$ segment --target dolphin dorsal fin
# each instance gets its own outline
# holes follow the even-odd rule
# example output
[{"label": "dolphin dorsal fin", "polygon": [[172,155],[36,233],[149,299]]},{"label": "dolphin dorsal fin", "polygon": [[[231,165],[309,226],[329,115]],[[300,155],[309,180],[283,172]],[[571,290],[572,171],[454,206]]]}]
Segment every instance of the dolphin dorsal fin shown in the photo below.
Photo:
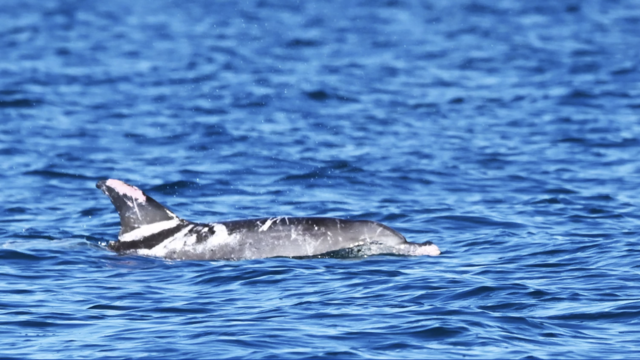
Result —
[{"label": "dolphin dorsal fin", "polygon": [[169,221],[180,221],[178,217],[159,203],[136,187],[115,179],[101,180],[95,186],[100,189],[108,196],[118,212],[120,217],[121,227],[119,238],[123,241],[123,236],[146,225]]}]

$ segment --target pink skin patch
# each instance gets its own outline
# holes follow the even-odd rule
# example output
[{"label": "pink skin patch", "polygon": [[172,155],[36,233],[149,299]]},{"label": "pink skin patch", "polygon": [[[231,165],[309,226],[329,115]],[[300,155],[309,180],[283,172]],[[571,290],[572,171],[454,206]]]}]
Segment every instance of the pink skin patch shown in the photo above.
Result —
[{"label": "pink skin patch", "polygon": [[146,201],[146,196],[141,190],[134,186],[129,185],[119,180],[113,179],[109,179],[105,184],[113,189],[121,195],[127,195],[134,199],[137,202],[144,204]]}]

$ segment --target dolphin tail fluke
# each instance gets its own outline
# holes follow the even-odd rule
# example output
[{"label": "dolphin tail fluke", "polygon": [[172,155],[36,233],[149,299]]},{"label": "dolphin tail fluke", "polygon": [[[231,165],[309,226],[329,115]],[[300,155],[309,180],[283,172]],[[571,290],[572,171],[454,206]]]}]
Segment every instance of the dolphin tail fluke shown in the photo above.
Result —
[{"label": "dolphin tail fluke", "polygon": [[170,211],[136,187],[115,179],[101,180],[95,186],[100,189],[108,196],[118,212],[120,217],[121,229],[118,239],[122,240],[130,233],[147,225],[158,224],[167,224],[180,221],[178,217]]}]

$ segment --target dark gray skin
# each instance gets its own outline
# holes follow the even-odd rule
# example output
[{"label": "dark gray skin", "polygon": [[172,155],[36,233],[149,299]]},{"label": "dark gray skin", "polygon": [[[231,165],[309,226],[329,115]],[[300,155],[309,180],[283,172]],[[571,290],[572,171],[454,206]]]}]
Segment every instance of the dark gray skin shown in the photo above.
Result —
[{"label": "dark gray skin", "polygon": [[432,243],[416,244],[407,242],[404,236],[387,226],[373,221],[314,217],[287,217],[252,219],[203,224],[194,223],[181,219],[138,189],[118,180],[105,180],[97,183],[97,187],[107,194],[119,213],[121,222],[120,241],[110,243],[109,248],[120,253],[132,253],[176,259],[206,260],[221,259],[239,260],[272,257],[366,256],[382,253],[393,253],[403,255],[437,255],[441,252]]}]

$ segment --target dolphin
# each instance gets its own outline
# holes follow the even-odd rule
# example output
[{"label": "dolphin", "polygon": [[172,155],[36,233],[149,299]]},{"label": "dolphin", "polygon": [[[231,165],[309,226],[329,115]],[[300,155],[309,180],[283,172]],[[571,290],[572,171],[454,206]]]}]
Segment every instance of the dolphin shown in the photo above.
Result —
[{"label": "dolphin", "polygon": [[290,217],[286,216],[206,223],[195,223],[180,218],[138,188],[116,179],[101,180],[95,185],[108,196],[119,214],[121,227],[117,241],[110,242],[108,248],[117,252],[184,260],[237,260],[276,257],[306,258],[311,257],[351,257],[381,254],[416,255],[427,255],[436,256],[440,254],[439,248],[431,242],[420,244],[407,242],[403,235],[389,227],[375,221],[317,217]]}]

